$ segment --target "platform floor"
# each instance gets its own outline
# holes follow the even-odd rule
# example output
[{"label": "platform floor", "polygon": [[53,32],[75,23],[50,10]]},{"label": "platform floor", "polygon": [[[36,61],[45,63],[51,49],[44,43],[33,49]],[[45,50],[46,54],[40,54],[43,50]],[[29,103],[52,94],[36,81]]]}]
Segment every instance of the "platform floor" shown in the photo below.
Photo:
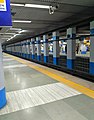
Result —
[{"label": "platform floor", "polygon": [[5,83],[7,94],[7,104],[4,108],[0,110],[0,120],[94,120],[94,83],[89,82],[84,80],[80,78],[75,77],[59,71],[51,69],[52,68],[45,67],[41,65],[18,58],[7,54],[3,54],[3,59],[5,78]]}]

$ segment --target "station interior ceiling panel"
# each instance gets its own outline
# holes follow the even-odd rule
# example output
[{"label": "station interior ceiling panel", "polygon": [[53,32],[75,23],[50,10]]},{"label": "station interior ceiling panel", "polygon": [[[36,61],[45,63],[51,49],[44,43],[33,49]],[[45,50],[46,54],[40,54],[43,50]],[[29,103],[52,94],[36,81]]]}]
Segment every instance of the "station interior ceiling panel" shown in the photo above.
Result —
[{"label": "station interior ceiling panel", "polygon": [[[12,43],[13,41],[17,42],[27,38],[35,36],[46,32],[51,31],[55,29],[62,28],[63,30],[63,26],[66,30],[67,26],[74,24],[80,26],[80,24],[83,21],[94,18],[94,0],[58,0],[19,0],[11,0],[11,3],[14,4],[34,4],[41,5],[52,6],[56,7],[54,14],[49,14],[49,9],[34,8],[21,6],[12,6],[11,4],[11,8],[12,20],[29,20],[33,22],[29,23],[14,23],[13,21],[13,27],[11,28],[16,28],[22,31],[20,34],[14,37],[9,41],[5,41],[5,43]],[[89,21],[88,23],[87,21],[86,26],[80,27],[78,27],[78,32],[79,34],[83,33],[84,34],[89,33]],[[9,29],[5,31],[4,32],[2,28],[0,32],[1,33],[3,33],[2,37],[3,37],[8,34],[4,34],[6,33],[14,33],[18,34],[19,33],[17,30]],[[84,21],[83,23],[85,23]],[[77,24],[78,22],[79,24]]]}]

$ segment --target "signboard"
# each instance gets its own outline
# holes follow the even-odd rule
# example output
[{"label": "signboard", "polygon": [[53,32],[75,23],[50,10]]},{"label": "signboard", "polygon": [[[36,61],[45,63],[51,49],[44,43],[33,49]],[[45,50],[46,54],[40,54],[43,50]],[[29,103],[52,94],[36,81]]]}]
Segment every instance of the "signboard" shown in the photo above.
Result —
[{"label": "signboard", "polygon": [[6,11],[6,0],[0,0],[0,11]]},{"label": "signboard", "polygon": [[12,26],[11,12],[10,5],[10,0],[0,0],[0,27],[5,27]]}]

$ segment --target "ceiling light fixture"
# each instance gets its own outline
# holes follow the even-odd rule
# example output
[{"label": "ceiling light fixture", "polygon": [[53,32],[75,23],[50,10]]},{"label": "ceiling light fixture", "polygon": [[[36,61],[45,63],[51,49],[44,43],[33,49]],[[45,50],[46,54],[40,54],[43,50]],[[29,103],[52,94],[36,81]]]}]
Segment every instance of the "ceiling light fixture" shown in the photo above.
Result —
[{"label": "ceiling light fixture", "polygon": [[6,40],[8,41],[12,40],[10,39]]},{"label": "ceiling light fixture", "polygon": [[10,28],[10,30],[19,31],[23,29],[17,28]]},{"label": "ceiling light fixture", "polygon": [[18,23],[31,23],[33,21],[25,20],[14,20],[11,22]]},{"label": "ceiling light fixture", "polygon": [[18,32],[19,34],[30,31],[28,30],[23,30]]},{"label": "ceiling light fixture", "polygon": [[3,39],[10,39],[8,38],[0,38]]},{"label": "ceiling light fixture", "polygon": [[15,34],[15,35],[7,40],[8,41],[9,41],[19,35],[21,34]]},{"label": "ceiling light fixture", "polygon": [[14,35],[16,33],[0,33],[0,35]]},{"label": "ceiling light fixture", "polygon": [[20,4],[12,3],[9,5],[13,6],[24,7],[24,4]]},{"label": "ceiling light fixture", "polygon": [[13,36],[6,36],[4,35],[1,37],[6,38],[11,37]]},{"label": "ceiling light fixture", "polygon": [[48,5],[44,5],[32,4],[22,4],[18,3],[20,4],[16,3],[12,3],[9,5],[13,6],[22,7],[20,6],[24,7],[28,7],[37,8],[49,9],[49,6]]},{"label": "ceiling light fixture", "polygon": [[38,8],[49,9],[49,6],[45,5],[41,5],[33,4],[25,4],[24,8],[25,7],[27,7]]}]

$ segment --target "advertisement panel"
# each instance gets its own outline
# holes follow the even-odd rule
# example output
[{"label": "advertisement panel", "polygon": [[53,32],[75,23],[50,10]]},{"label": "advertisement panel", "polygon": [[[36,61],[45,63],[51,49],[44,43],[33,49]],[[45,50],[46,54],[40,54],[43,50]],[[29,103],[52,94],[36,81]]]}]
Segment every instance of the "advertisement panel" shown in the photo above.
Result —
[{"label": "advertisement panel", "polygon": [[6,0],[0,0],[0,11],[6,11]]}]

